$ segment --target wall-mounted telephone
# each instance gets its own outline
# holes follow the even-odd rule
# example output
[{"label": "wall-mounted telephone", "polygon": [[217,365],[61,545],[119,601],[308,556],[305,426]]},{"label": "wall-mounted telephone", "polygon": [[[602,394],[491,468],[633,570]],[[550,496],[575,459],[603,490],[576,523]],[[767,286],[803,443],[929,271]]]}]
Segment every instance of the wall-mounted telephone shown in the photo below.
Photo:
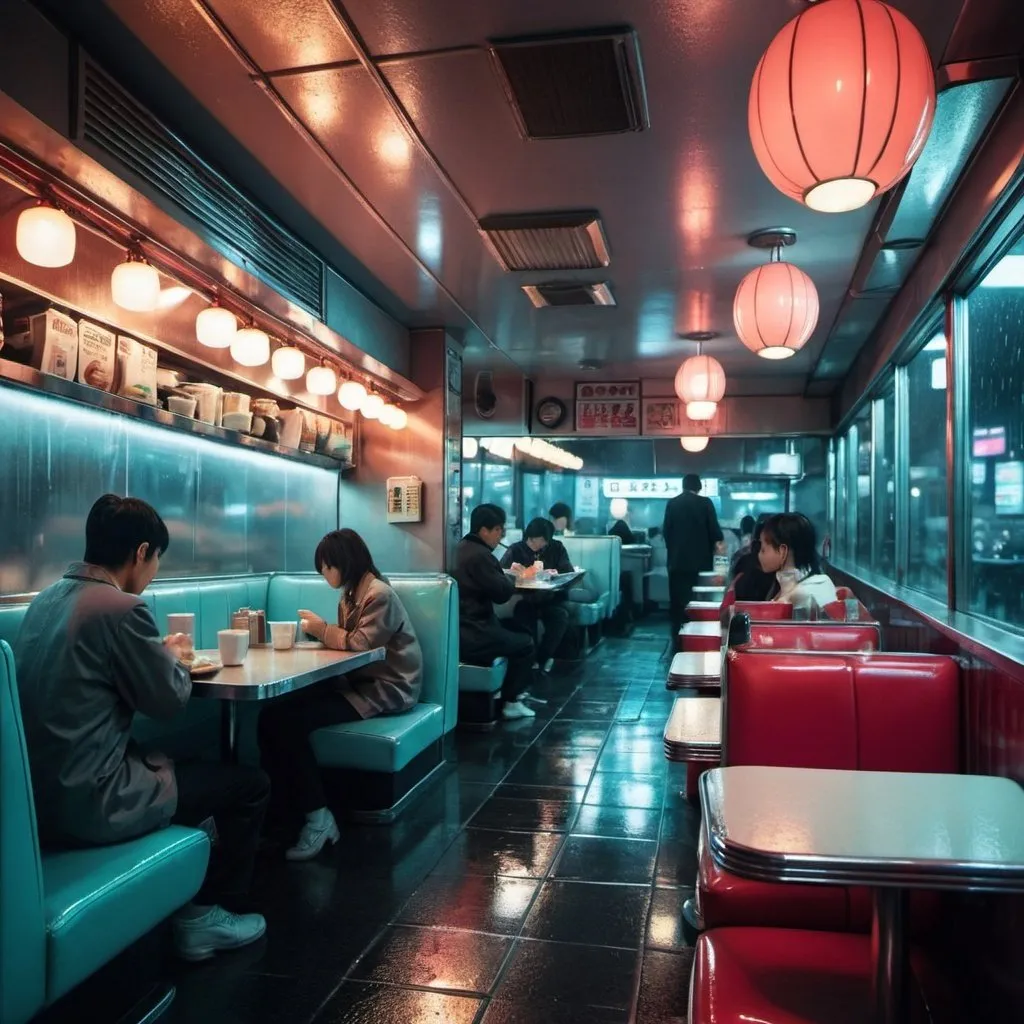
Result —
[{"label": "wall-mounted telephone", "polygon": [[387,523],[398,523],[421,522],[423,517],[422,510],[422,480],[413,476],[387,478]]}]

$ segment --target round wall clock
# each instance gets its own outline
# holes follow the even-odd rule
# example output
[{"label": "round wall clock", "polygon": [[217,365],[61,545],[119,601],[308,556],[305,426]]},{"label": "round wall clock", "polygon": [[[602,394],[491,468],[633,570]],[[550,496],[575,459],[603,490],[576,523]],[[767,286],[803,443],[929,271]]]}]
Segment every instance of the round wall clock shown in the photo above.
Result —
[{"label": "round wall clock", "polygon": [[554,397],[546,397],[539,402],[536,409],[536,417],[540,424],[547,429],[555,429],[564,421],[567,411],[565,404],[560,400]]}]

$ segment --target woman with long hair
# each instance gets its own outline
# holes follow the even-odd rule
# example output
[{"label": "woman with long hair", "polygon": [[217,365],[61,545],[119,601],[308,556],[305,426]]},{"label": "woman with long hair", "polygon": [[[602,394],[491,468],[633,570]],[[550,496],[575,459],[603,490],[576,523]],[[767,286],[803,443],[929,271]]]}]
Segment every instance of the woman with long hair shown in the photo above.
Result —
[{"label": "woman with long hair", "polygon": [[794,607],[805,607],[814,602],[820,607],[836,600],[835,586],[830,578],[822,572],[818,555],[815,527],[807,517],[798,513],[783,513],[771,517],[763,525],[758,556],[763,572],[776,574],[777,585],[771,596],[772,601],[792,603]]},{"label": "woman with long hair", "polygon": [[333,650],[363,651],[385,647],[385,658],[349,674],[267,704],[259,715],[258,736],[263,768],[271,778],[273,798],[277,806],[306,816],[298,840],[286,853],[287,860],[307,860],[316,856],[327,843],[336,843],[340,832],[327,803],[319,769],[309,739],[310,733],[325,726],[405,711],[417,704],[422,682],[422,651],[401,600],[375,566],[369,550],[359,534],[348,528],[330,532],[316,546],[314,567],[333,588],[341,591],[336,624],[329,623],[308,609],[299,609],[300,629]]}]

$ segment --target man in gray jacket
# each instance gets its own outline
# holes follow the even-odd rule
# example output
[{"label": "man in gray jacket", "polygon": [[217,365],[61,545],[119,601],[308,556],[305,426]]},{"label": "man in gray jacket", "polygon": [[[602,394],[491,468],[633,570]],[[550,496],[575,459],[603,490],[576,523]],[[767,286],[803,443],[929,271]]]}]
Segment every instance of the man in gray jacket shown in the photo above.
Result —
[{"label": "man in gray jacket", "polygon": [[162,639],[150,609],[138,596],[154,578],[170,541],[167,528],[155,510],[143,501],[107,494],[94,503],[87,519],[85,561],[70,565],[64,577],[40,593],[28,609],[14,648],[41,844],[50,848],[103,845],[132,839],[175,823],[205,828],[213,842],[207,877],[195,900],[179,912],[173,921],[176,951],[187,960],[207,959],[219,950],[237,948],[258,939],[266,929],[262,915],[229,913],[220,902],[246,892],[270,787],[260,769],[217,763],[173,765],[164,755],[142,752],[130,735],[135,712],[159,719],[170,719],[185,707],[191,692],[191,676],[180,660],[192,651],[191,639],[181,633]]}]

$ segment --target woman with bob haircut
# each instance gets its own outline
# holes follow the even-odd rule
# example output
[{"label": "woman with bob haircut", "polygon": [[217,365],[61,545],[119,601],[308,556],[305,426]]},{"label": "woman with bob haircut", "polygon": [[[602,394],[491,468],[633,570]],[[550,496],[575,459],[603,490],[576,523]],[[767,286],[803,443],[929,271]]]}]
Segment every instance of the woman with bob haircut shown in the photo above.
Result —
[{"label": "woman with bob haircut", "polygon": [[314,566],[331,587],[341,591],[336,626],[307,609],[299,609],[300,629],[333,650],[362,651],[385,647],[385,658],[343,676],[266,705],[259,716],[258,734],[262,766],[270,777],[276,805],[304,813],[305,820],[297,842],[285,852],[288,860],[301,861],[316,857],[326,844],[339,841],[339,828],[327,804],[321,776],[309,739],[310,733],[325,726],[406,711],[417,703],[421,688],[423,661],[420,645],[401,600],[376,567],[362,537],[350,528],[327,533],[315,548]]}]

